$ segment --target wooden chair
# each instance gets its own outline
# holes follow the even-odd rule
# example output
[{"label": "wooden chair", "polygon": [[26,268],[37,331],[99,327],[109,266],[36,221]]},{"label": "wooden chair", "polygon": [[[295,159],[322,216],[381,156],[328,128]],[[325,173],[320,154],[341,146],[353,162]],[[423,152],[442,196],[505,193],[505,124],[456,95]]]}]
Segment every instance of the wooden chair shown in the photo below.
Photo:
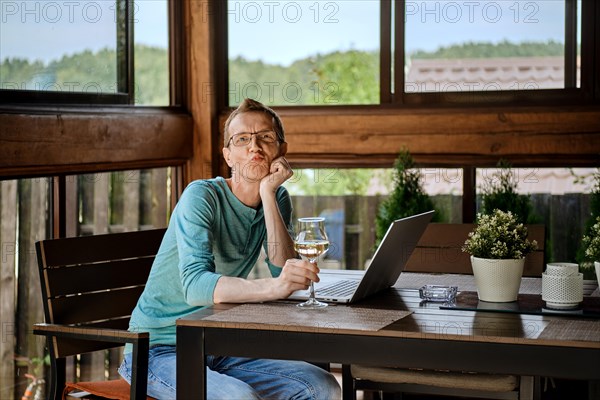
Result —
[{"label": "wooden chair", "polygon": [[[49,398],[59,399],[73,388],[81,389],[95,395],[121,399],[147,399],[147,385],[149,337],[148,332],[127,332],[129,318],[145,285],[153,261],[164,235],[165,228],[145,231],[45,240],[36,243],[46,323],[35,324],[33,333],[47,336],[51,362],[51,381],[49,391]],[[133,343],[133,372],[131,387],[124,379],[96,382],[66,383],[65,358],[69,356],[121,346],[126,343]]]},{"label": "wooden chair", "polygon": [[[343,400],[356,400],[356,390],[377,391],[384,397],[401,398],[402,393],[414,393],[434,395],[444,395],[475,398],[529,400],[534,398],[534,376],[523,376],[473,373],[461,371],[442,371],[378,367],[361,365],[342,365]],[[468,234],[474,228],[474,224],[454,224],[430,223],[424,233],[408,261],[404,271],[413,272],[435,272],[472,274],[469,255],[460,250]],[[524,276],[541,276],[544,266],[545,225],[528,225],[529,240],[535,239],[538,243],[538,250],[526,257]],[[535,398],[539,397],[539,393],[535,393]]]},{"label": "wooden chair", "polygon": [[[468,234],[475,228],[475,224],[430,223],[421,238],[406,265],[405,272],[420,272],[473,274],[469,255],[461,250],[462,246],[467,238]],[[529,240],[537,240],[538,249],[526,256],[523,276],[541,277],[545,264],[544,260],[545,240],[545,226],[540,224],[527,225]]]}]

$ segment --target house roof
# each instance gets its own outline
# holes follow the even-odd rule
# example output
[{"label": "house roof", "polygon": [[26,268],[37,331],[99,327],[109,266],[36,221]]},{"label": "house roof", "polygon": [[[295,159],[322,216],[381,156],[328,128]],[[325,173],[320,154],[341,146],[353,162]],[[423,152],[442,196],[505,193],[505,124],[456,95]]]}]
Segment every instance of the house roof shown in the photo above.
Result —
[{"label": "house roof", "polygon": [[[514,168],[513,177],[517,183],[517,191],[522,194],[544,193],[558,195],[569,193],[590,193],[594,185],[594,175],[598,170],[594,168]],[[423,178],[422,183],[425,192],[430,195],[449,194],[462,195],[462,170],[453,168],[449,169],[439,168],[424,168],[420,170]],[[380,175],[374,175],[367,190],[367,195],[388,194],[391,189],[390,183],[381,181]],[[477,186],[480,191],[485,179],[493,179],[494,174],[498,172],[497,168],[477,169]]]},{"label": "house roof", "polygon": [[407,67],[406,92],[424,92],[457,91],[546,89],[564,88],[564,57],[507,57],[503,58],[440,59],[410,59]]}]

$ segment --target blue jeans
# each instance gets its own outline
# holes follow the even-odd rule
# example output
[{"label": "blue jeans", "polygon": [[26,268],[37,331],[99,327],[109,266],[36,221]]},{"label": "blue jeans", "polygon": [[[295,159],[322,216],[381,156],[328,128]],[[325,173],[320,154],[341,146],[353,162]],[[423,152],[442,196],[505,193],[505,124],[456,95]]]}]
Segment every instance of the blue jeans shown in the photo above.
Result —
[{"label": "blue jeans", "polygon": [[[335,400],[341,398],[341,391],[339,385],[333,375],[318,367],[302,361],[291,361],[207,356],[207,399],[214,399],[312,399]],[[158,345],[151,347],[149,353],[148,388],[148,395],[158,399],[176,399],[176,346]],[[126,381],[131,382],[131,353],[125,355],[123,362],[119,369],[119,373]],[[189,379],[194,379],[191,373]]]}]

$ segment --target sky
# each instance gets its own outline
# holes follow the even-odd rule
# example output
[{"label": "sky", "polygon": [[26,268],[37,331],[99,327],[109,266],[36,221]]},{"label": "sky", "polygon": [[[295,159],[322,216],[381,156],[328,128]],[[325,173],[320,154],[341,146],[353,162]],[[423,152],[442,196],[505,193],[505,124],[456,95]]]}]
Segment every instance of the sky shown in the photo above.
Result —
[{"label": "sky", "polygon": [[[379,2],[375,0],[316,0],[274,1],[228,0],[229,57],[242,56],[249,59],[284,65],[311,55],[339,50],[379,50]],[[466,41],[492,41],[554,40],[563,43],[564,19],[564,0],[530,1],[505,0],[487,1],[408,1],[406,5],[406,47],[409,52],[419,49],[428,50]],[[47,61],[87,49],[95,51],[105,47],[115,48],[114,1],[104,0],[88,1],[0,0],[0,58],[17,57]],[[167,48],[166,0],[137,0],[134,13],[136,42]],[[209,13],[206,0],[196,0]]]},{"label": "sky", "polygon": [[[301,1],[230,1],[228,6],[229,22],[229,56],[242,55],[250,59],[285,65],[311,54],[351,49],[374,50],[379,49],[379,2],[371,0]],[[439,47],[467,41],[483,41],[498,42],[504,39],[514,41],[535,40],[564,42],[564,0],[532,1],[500,0],[492,1],[408,1],[406,3],[406,47],[409,53],[418,49],[433,50]],[[257,41],[262,41],[263,45],[257,45]]]},{"label": "sky", "polygon": [[[114,49],[116,40],[115,19],[115,2],[108,0],[83,1],[73,0],[32,0],[22,1],[0,0],[0,60],[10,57],[16,57],[41,60],[46,63],[51,60],[59,59],[65,54],[71,54],[88,49],[95,51],[108,47]],[[136,42],[166,48],[168,43],[167,12],[167,0],[140,0],[134,4],[134,36]]]}]

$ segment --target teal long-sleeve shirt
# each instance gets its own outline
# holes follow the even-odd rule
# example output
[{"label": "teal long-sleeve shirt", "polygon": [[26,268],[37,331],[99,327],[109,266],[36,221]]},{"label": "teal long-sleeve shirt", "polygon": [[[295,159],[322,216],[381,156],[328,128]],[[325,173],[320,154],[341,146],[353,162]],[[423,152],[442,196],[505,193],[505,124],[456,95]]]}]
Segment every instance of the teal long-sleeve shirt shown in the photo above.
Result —
[{"label": "teal long-sleeve shirt", "polygon": [[[262,246],[266,246],[266,230],[262,206],[256,209],[243,205],[231,191],[223,177],[213,179],[193,181],[184,191],[172,214],[169,225],[155,259],[145,288],[132,314],[129,331],[150,332],[150,345],[160,344],[175,345],[176,319],[213,304],[213,293],[218,280],[222,275],[246,278],[257,260]],[[291,201],[285,188],[279,187],[276,194],[279,210],[291,234]],[[273,276],[278,276],[282,269],[265,260]],[[131,351],[131,346],[127,346],[126,352]]]}]

